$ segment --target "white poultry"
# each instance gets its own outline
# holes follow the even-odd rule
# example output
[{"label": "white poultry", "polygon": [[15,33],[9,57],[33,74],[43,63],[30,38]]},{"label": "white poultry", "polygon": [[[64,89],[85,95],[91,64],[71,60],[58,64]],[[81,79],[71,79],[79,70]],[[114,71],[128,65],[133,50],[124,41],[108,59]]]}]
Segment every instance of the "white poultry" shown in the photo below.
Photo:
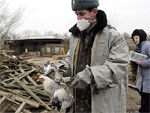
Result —
[{"label": "white poultry", "polygon": [[51,69],[51,65],[49,61],[48,61],[40,67],[41,69],[44,73],[44,75],[48,75],[50,73]]},{"label": "white poultry", "polygon": [[[63,68],[62,70],[63,64],[55,63],[56,64],[52,63],[51,64],[48,60],[48,62],[42,66],[41,65],[41,69],[44,73],[44,75],[48,76],[53,79],[54,79],[54,81],[58,83],[59,85],[62,79],[63,75],[62,73],[64,73],[64,72]],[[54,74],[50,74],[53,72],[54,72]]]},{"label": "white poultry", "polygon": [[55,81],[48,77],[43,75],[42,75],[38,78],[38,82],[39,80],[42,84],[43,83],[44,90],[47,92],[50,97],[51,98],[52,98],[56,90],[60,89],[61,88]]},{"label": "white poultry", "polygon": [[59,111],[62,110],[60,111],[67,113],[65,112],[69,112],[72,107],[74,99],[73,98],[72,94],[68,92],[63,88],[56,90],[52,99],[52,106],[57,107],[57,110]]}]

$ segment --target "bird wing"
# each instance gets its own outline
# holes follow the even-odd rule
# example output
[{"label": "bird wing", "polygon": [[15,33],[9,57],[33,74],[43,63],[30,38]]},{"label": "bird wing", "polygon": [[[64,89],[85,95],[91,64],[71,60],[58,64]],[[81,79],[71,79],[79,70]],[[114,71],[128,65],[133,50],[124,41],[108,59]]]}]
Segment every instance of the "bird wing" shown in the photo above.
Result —
[{"label": "bird wing", "polygon": [[56,90],[60,89],[61,87],[56,83],[52,83],[54,84],[49,84],[49,86],[47,86],[46,90],[48,93],[49,94],[51,95],[49,96],[53,96]]}]

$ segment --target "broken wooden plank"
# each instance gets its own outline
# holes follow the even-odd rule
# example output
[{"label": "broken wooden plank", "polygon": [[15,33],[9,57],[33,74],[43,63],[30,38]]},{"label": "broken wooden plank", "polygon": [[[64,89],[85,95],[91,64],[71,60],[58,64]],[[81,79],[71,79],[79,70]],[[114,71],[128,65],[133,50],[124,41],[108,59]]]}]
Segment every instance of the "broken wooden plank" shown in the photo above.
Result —
[{"label": "broken wooden plank", "polygon": [[[39,103],[36,102],[32,100],[32,101],[28,99],[23,98],[19,96],[15,95],[12,94],[12,98],[17,101],[21,102],[25,102],[30,105],[36,108],[40,107],[39,106]],[[10,93],[6,93],[6,92],[0,90],[0,96],[6,96],[10,95]]]},{"label": "broken wooden plank", "polygon": [[23,81],[25,84],[29,84],[24,78]]},{"label": "broken wooden plank", "polygon": [[[27,76],[28,80],[35,86],[37,86],[37,84],[28,74]],[[20,66],[19,68],[22,73],[26,73],[25,72]]]},{"label": "broken wooden plank", "polygon": [[[18,107],[17,105],[13,104],[9,107],[13,110],[16,111]],[[25,113],[31,113],[29,110],[23,109],[22,108],[22,112]]]},{"label": "broken wooden plank", "polygon": [[31,83],[35,86],[38,84],[28,75],[27,77]]},{"label": "broken wooden plank", "polygon": [[[20,103],[12,99],[8,98],[7,99],[10,104],[11,102],[11,106],[9,106],[10,110],[12,110],[15,112],[16,110],[17,112],[18,107],[19,109]],[[24,113],[22,112],[20,111],[20,113]],[[16,105],[16,107],[13,106]],[[9,111],[11,112],[13,111]]]},{"label": "broken wooden plank", "polygon": [[1,113],[5,113],[9,107],[10,105],[11,107],[11,103],[7,102],[5,102],[5,103],[2,107],[1,105],[0,112]]},{"label": "broken wooden plank", "polygon": [[0,89],[5,90],[3,91],[8,91],[9,92],[17,95],[21,95],[25,93],[20,90],[18,89],[14,90],[16,89],[11,89],[7,87],[5,88],[6,87],[1,87],[0,85]]},{"label": "broken wooden plank", "polygon": [[4,92],[0,90],[0,96],[8,96],[10,94],[5,92]]},{"label": "broken wooden plank", "polygon": [[7,84],[6,86],[4,85],[5,86],[0,85],[0,88],[6,88],[17,89],[21,89],[23,88],[17,85],[11,84],[12,85]]},{"label": "broken wooden plank", "polygon": [[137,90],[136,86],[132,85],[133,84],[128,84],[128,87],[133,88],[131,89]]},{"label": "broken wooden plank", "polygon": [[35,102],[36,101],[32,101],[28,99],[27,99],[17,96],[16,95],[14,99],[17,101],[23,102],[24,101],[28,104],[34,107],[38,108],[39,107],[39,103]]},{"label": "broken wooden plank", "polygon": [[19,107],[15,113],[20,113],[23,108],[24,107],[26,103],[24,102],[22,102],[22,103]]},{"label": "broken wooden plank", "polygon": [[0,100],[0,105],[4,102],[7,97],[8,96],[3,96]]},{"label": "broken wooden plank", "polygon": [[46,104],[37,96],[23,83],[19,81],[17,81],[19,85],[23,87],[33,98],[44,106],[47,110],[51,110],[51,108]]},{"label": "broken wooden plank", "polygon": [[[37,69],[35,68],[33,68],[33,69],[24,73],[22,73],[18,76],[20,77],[17,77],[19,81],[20,80],[22,79],[31,73]],[[12,82],[8,84],[12,84],[16,82],[17,81],[12,81]],[[13,78],[14,76],[10,73],[9,76],[11,74]]]},{"label": "broken wooden plank", "polygon": [[[19,106],[21,104],[11,99],[7,98],[8,101],[12,102],[12,105],[10,107],[12,110],[17,111],[17,110]],[[25,109],[24,107],[22,110],[23,113],[32,113],[30,111]]]},{"label": "broken wooden plank", "polygon": [[8,84],[4,82],[0,82],[2,84],[5,86],[9,85]]},{"label": "broken wooden plank", "polygon": [[6,79],[2,82],[6,82],[12,80],[14,79],[12,78],[8,78],[10,79]]},{"label": "broken wooden plank", "polygon": [[46,104],[37,96],[22,82],[20,81],[15,77],[13,77],[14,76],[10,74],[19,85],[29,93],[34,99],[40,103],[42,104],[40,105],[43,105],[47,110],[51,110],[51,108]]}]

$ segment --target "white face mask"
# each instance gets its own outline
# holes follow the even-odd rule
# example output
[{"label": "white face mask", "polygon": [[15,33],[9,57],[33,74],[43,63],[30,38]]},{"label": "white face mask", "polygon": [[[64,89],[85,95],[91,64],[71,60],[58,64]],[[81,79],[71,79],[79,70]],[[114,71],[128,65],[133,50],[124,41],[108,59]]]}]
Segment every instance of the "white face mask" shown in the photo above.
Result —
[{"label": "white face mask", "polygon": [[84,19],[82,19],[77,21],[77,26],[80,31],[82,31],[88,28],[88,26],[89,28],[91,23],[90,20]]}]

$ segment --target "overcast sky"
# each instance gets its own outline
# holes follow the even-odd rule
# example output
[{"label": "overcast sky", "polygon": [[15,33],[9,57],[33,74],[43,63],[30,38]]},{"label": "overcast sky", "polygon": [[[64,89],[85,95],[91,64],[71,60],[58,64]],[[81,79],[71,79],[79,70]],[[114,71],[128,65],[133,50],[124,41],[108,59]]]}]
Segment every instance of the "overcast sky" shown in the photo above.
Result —
[{"label": "overcast sky", "polygon": [[[24,30],[36,30],[42,33],[45,32],[49,31],[53,31],[56,33],[63,33],[68,32],[68,29],[73,26],[76,22],[76,16],[72,10],[71,7],[71,0],[6,0],[6,1],[9,5],[9,7],[11,11],[15,11],[17,8],[21,8],[25,9],[24,12],[20,27],[17,30],[17,32],[21,32]],[[132,33],[133,30],[137,28],[141,28],[145,30],[146,32],[150,34],[150,0],[100,0],[100,6],[97,8],[105,11],[107,15],[110,24],[111,24],[116,27],[118,31],[122,33],[125,32]]]}]

